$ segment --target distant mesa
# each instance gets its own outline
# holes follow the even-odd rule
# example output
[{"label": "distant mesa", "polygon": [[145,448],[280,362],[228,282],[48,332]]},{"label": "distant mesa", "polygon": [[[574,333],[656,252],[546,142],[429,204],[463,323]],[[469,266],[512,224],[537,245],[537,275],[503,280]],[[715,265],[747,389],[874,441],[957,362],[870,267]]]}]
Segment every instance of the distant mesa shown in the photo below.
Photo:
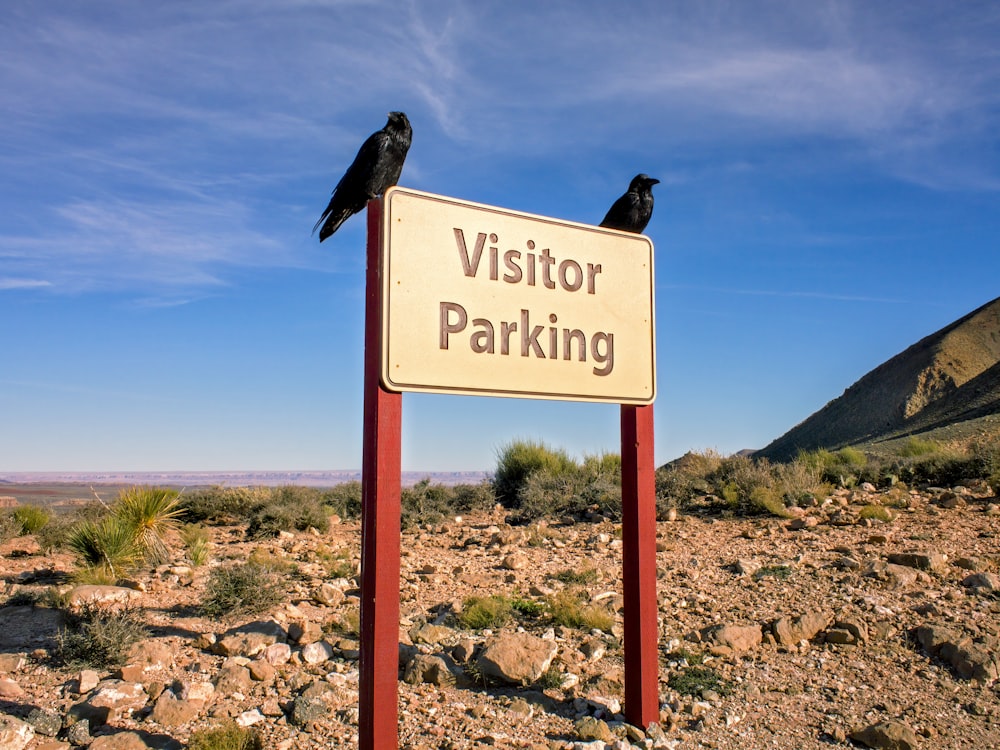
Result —
[{"label": "distant mesa", "polygon": [[914,436],[959,444],[1000,435],[1000,302],[998,298],[921,340],[865,375],[836,399],[754,455],[780,461],[793,459],[800,450],[837,449],[850,445],[877,448],[879,444]]}]

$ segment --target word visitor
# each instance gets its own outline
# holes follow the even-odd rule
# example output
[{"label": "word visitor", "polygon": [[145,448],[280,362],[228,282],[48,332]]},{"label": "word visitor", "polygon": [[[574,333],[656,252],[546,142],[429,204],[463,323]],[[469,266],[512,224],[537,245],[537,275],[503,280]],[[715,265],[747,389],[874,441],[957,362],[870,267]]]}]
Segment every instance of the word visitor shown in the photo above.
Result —
[{"label": "word visitor", "polygon": [[[542,359],[587,362],[589,357],[596,365],[591,370],[596,376],[608,376],[614,366],[614,335],[608,332],[596,332],[588,338],[581,329],[555,326],[559,319],[555,313],[548,314],[549,325],[531,325],[531,311],[522,308],[516,320],[494,322],[482,317],[472,318],[468,341],[471,351],[478,354],[516,355]],[[491,244],[488,248],[489,258],[486,270],[490,280],[514,284],[519,283],[572,293],[583,290],[589,295],[597,294],[597,277],[603,272],[600,264],[587,263],[583,265],[572,259],[557,260],[548,248],[535,252],[535,243],[528,239],[525,252],[510,248],[500,256],[497,235],[479,232],[471,252],[461,228],[453,228],[463,275],[474,278],[478,275],[487,239]],[[452,336],[466,332],[469,326],[469,314],[463,305],[453,302],[442,301],[439,305],[439,349],[449,350]],[[504,272],[501,277],[500,260],[502,256]]]}]

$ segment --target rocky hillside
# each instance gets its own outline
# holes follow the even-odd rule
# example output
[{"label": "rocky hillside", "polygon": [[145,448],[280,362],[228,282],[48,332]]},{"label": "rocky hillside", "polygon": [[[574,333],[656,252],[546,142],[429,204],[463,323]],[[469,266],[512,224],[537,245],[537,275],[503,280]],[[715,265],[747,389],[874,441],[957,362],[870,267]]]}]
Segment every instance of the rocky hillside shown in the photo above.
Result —
[{"label": "rocky hillside", "polygon": [[799,450],[836,449],[849,445],[874,444],[911,435],[937,436],[929,433],[940,432],[945,439],[966,440],[1000,432],[1000,302],[998,298],[918,342],[864,376],[836,399],[756,454],[779,461],[793,458]]},{"label": "rocky hillside", "polygon": [[[644,730],[624,724],[620,526],[605,520],[509,526],[501,510],[403,532],[399,679],[399,747],[411,750],[471,750],[485,746],[538,750],[741,749],[810,750],[861,748],[971,749],[1000,747],[1000,536],[994,531],[1000,507],[989,488],[982,484],[948,490],[845,488],[807,508],[790,509],[791,518],[738,518],[692,512],[657,525],[657,555],[660,723]],[[74,586],[72,556],[43,550],[32,536],[20,536],[0,545],[0,747],[4,750],[182,750],[201,731],[233,721],[256,732],[269,750],[319,750],[358,747],[358,640],[343,627],[357,618],[360,530],[357,523],[334,523],[326,533],[286,533],[275,539],[248,540],[245,526],[211,526],[211,560],[195,568],[175,543],[171,562],[137,571],[127,588]],[[46,603],[53,587],[68,602],[129,600],[149,630],[119,665],[67,665],[57,658],[67,613]],[[210,618],[203,607],[214,571],[256,557],[281,572],[282,597],[254,616]],[[470,621],[475,596],[512,605],[501,622]],[[576,601],[591,618],[566,618],[566,607]]]}]

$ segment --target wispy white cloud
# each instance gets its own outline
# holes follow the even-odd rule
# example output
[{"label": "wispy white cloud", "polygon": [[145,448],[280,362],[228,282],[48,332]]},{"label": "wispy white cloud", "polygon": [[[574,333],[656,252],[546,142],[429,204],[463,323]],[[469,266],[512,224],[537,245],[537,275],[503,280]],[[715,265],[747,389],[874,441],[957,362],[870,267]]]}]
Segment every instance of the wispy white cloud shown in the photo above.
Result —
[{"label": "wispy white cloud", "polygon": [[51,287],[51,282],[41,279],[0,277],[0,291],[5,290],[32,289],[39,289]]}]

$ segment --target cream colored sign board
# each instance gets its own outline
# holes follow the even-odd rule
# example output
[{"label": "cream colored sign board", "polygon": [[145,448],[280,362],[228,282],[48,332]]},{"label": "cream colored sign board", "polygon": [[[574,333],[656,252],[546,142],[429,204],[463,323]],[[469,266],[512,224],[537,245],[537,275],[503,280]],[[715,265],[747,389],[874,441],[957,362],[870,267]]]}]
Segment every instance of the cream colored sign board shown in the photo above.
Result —
[{"label": "cream colored sign board", "polygon": [[648,237],[511,211],[396,187],[386,192],[383,205],[382,308],[382,382],[388,390],[415,391],[640,404],[649,404],[655,399],[655,359],[653,245]]}]

